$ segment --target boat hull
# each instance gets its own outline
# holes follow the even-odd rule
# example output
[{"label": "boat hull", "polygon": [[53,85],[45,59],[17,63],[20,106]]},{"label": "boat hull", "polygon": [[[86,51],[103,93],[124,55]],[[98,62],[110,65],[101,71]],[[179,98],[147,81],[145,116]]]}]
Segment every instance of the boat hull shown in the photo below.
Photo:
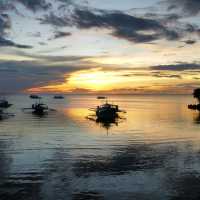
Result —
[{"label": "boat hull", "polygon": [[96,116],[99,118],[97,119],[102,119],[105,120],[103,119],[107,120],[116,118],[118,116],[117,112],[116,112],[113,110],[99,110],[97,111],[96,112]]}]

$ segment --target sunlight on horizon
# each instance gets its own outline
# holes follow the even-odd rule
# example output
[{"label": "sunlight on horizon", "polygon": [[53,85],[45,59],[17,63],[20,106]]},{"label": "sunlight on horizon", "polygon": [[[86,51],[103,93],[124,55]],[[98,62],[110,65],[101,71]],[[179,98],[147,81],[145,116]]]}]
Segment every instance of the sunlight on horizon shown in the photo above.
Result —
[{"label": "sunlight on horizon", "polygon": [[[64,77],[63,83],[51,84],[41,87],[30,88],[24,92],[42,93],[46,93],[45,92],[49,93],[53,92],[70,93],[72,92],[77,93],[96,93],[94,92],[103,93],[103,92],[110,93],[124,93],[124,94],[132,92],[137,93],[151,93],[163,91],[177,93],[176,89],[173,89],[173,85],[180,84],[180,85],[184,82],[192,83],[193,79],[191,76],[186,73],[183,77],[179,77],[179,74],[177,74],[166,72],[156,74],[156,72],[154,71],[147,73],[146,70],[120,70],[122,71],[114,70],[105,70],[101,68],[93,68],[95,69],[83,70],[77,71],[70,74],[65,74]],[[185,91],[180,89],[179,93],[184,93]],[[189,89],[187,92],[189,93]]]}]

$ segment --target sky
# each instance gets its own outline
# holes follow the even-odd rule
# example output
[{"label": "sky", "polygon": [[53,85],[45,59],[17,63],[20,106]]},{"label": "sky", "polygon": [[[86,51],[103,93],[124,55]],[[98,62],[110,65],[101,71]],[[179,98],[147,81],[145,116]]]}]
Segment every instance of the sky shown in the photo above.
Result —
[{"label": "sky", "polygon": [[200,85],[200,0],[84,0],[0,0],[0,93],[111,93],[134,94],[187,94]]}]

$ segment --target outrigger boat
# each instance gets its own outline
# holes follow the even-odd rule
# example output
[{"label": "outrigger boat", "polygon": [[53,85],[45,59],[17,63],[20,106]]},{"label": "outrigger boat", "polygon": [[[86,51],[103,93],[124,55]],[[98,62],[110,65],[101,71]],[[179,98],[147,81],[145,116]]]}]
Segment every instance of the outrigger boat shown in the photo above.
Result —
[{"label": "outrigger boat", "polygon": [[36,104],[32,104],[32,107],[33,113],[37,114],[41,114],[41,115],[47,112],[49,109],[47,105],[42,103],[34,103]]},{"label": "outrigger boat", "polygon": [[11,104],[7,101],[8,100],[3,99],[0,99],[0,108],[9,108],[9,107],[13,105]]},{"label": "outrigger boat", "polygon": [[119,105],[116,105],[110,104],[106,102],[105,104],[98,106],[97,105],[96,112],[96,116],[100,119],[112,119],[117,117],[118,116],[118,112],[120,112],[118,106]]},{"label": "outrigger boat", "polygon": [[120,110],[118,105],[108,103],[107,99],[106,102],[103,104],[94,108],[88,109],[95,112],[97,118],[101,120],[105,120],[114,119],[118,117],[118,113],[122,112],[125,113],[125,111],[121,110]]},{"label": "outrigger boat", "polygon": [[43,103],[39,100],[39,101],[33,104],[32,105],[30,108],[23,108],[23,110],[32,110],[33,115],[34,114],[41,115],[47,114],[49,110],[54,111],[55,111],[54,109],[50,109],[47,105]]}]

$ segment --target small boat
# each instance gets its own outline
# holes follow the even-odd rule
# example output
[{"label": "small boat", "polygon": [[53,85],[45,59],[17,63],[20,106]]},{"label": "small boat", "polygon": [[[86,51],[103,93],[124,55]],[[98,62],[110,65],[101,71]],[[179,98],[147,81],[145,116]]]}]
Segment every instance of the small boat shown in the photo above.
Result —
[{"label": "small boat", "polygon": [[56,95],[55,94],[54,99],[64,99],[64,96],[60,95]]},{"label": "small boat", "polygon": [[29,97],[32,99],[40,99],[42,98],[37,95],[31,94]]},{"label": "small boat", "polygon": [[103,96],[98,96],[97,99],[107,99],[107,97]]},{"label": "small boat", "polygon": [[34,103],[36,104],[32,104],[32,107],[33,113],[38,114],[43,114],[49,110],[47,109],[49,109],[47,105],[42,103]]},{"label": "small boat", "polygon": [[11,106],[13,104],[10,104],[7,100],[3,99],[1,99],[0,102],[0,108],[7,108]]},{"label": "small boat", "polygon": [[54,109],[50,109],[47,105],[43,103],[39,100],[39,101],[33,104],[32,105],[30,108],[25,108],[21,109],[24,111],[27,110],[31,110],[33,114],[42,115],[47,114],[49,110],[50,111],[57,111]]},{"label": "small boat", "polygon": [[114,119],[118,117],[118,113],[121,112],[126,112],[122,110],[120,110],[118,105],[111,104],[106,101],[107,102],[103,104],[99,106],[98,106],[95,108],[91,108],[90,110],[95,112],[96,116],[99,120],[107,120]]},{"label": "small boat", "polygon": [[106,103],[100,106],[97,106],[96,111],[96,116],[100,119],[112,119],[117,117],[118,116],[119,108],[118,110],[118,105],[108,104],[110,103]]}]

